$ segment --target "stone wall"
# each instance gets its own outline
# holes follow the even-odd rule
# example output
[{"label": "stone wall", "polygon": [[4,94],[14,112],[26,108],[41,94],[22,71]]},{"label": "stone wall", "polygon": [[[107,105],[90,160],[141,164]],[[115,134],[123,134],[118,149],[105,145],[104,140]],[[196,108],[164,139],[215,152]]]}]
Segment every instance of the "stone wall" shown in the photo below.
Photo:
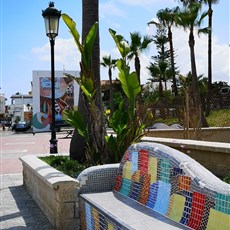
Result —
[{"label": "stone wall", "polygon": [[226,143],[230,143],[230,127],[211,127],[209,128],[203,128],[197,131],[198,130],[191,129],[187,130],[179,129],[150,129],[147,134],[146,136],[153,137],[173,138],[182,139],[194,139],[197,134],[197,132],[199,132],[200,140],[202,141],[219,142]]},{"label": "stone wall", "polygon": [[150,137],[144,137],[140,140],[142,141],[155,142],[163,144],[183,152],[201,164],[215,175],[222,177],[230,175],[230,144],[228,143],[215,142],[199,141],[194,140],[176,139],[176,137],[172,138]]},{"label": "stone wall", "polygon": [[59,230],[63,229],[68,230],[76,229],[80,229],[80,225],[79,208],[78,200],[79,182],[76,180],[62,173],[51,167],[47,164],[35,156],[24,156],[20,158],[23,165],[23,182],[25,187],[30,194],[46,216],[55,229]]}]

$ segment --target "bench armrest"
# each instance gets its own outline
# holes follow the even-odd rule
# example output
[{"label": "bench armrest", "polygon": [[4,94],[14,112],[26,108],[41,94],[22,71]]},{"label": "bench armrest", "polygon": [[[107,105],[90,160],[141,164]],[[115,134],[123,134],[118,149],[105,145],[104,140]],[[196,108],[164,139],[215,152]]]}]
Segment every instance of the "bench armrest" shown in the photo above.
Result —
[{"label": "bench armrest", "polygon": [[80,184],[80,193],[86,193],[99,192],[112,191],[115,185],[116,180],[116,176],[119,165],[120,164],[107,164],[105,165],[95,166],[88,168],[81,172],[77,178]]}]

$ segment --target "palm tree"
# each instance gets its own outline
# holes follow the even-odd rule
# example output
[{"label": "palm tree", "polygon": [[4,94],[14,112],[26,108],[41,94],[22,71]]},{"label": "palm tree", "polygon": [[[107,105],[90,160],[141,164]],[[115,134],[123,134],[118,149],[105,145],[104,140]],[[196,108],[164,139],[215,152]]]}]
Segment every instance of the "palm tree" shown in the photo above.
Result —
[{"label": "palm tree", "polygon": [[142,40],[142,38],[141,34],[138,32],[133,32],[135,33],[130,33],[131,42],[130,47],[130,52],[128,55],[128,59],[130,59],[131,60],[134,56],[135,60],[135,70],[137,74],[139,82],[139,84],[141,84],[140,79],[140,72],[141,68],[139,56],[143,51],[147,50],[149,44],[154,40],[148,36],[144,36]]},{"label": "palm tree", "polygon": [[113,70],[116,66],[116,61],[117,61],[116,59],[112,59],[110,54],[109,56],[105,56],[101,59],[103,60],[100,64],[104,67],[108,67],[108,73],[110,85],[110,107],[111,113],[110,111],[110,115],[111,117],[114,111],[114,108],[113,93],[112,75],[112,68]]},{"label": "palm tree", "polygon": [[[153,40],[153,39],[148,36],[144,36],[142,40],[142,38],[141,34],[138,32],[133,32],[135,33],[130,33],[130,40],[131,38],[130,45],[130,50],[127,57],[130,61],[134,56],[135,69],[139,83],[141,86],[140,72],[141,70],[140,59],[139,57],[142,52],[147,50],[149,45]],[[142,98],[140,93],[137,97],[137,113],[142,119],[144,116],[144,114],[142,104]]]},{"label": "palm tree", "polygon": [[[196,66],[195,55],[195,51],[194,46],[195,48],[194,29],[198,27],[198,34],[202,33],[207,34],[209,31],[208,27],[204,28],[200,28],[202,22],[205,17],[207,16],[208,12],[205,12],[200,15],[201,5],[197,3],[193,2],[193,3],[189,4],[189,6],[184,8],[182,11],[177,14],[177,25],[182,27],[186,30],[189,30],[189,41],[188,41],[190,49],[191,72],[192,76],[192,86],[193,100],[193,104],[194,108],[198,108],[197,109],[201,107],[201,102],[199,90],[198,86],[198,82]],[[208,125],[202,110],[201,114],[201,118],[202,126],[203,126],[207,127]]]},{"label": "palm tree", "polygon": [[151,21],[147,24],[154,24],[158,26],[159,26],[160,23],[163,27],[167,28],[168,32],[168,39],[170,50],[171,65],[172,75],[173,85],[175,96],[179,95],[178,94],[177,86],[176,81],[175,72],[174,53],[173,42],[172,35],[172,31],[171,29],[172,27],[175,23],[175,15],[176,15],[178,11],[178,6],[177,8],[171,9],[166,8],[157,12],[157,17],[159,21],[159,23],[158,23],[154,21]]},{"label": "palm tree", "polygon": [[[94,23],[99,21],[99,17],[98,10],[99,0],[82,0],[82,40],[84,41],[87,34]],[[100,57],[99,34],[99,28],[97,32],[97,37],[94,44],[92,59],[92,65],[94,80],[94,86],[97,90],[96,91],[96,104],[98,108],[101,108],[101,97],[100,74]],[[70,144],[70,158],[80,161],[84,161],[85,153],[85,140],[75,131]],[[79,98],[78,109],[81,114],[85,117],[86,126],[90,125],[89,122],[89,115],[86,108],[87,104],[86,105],[86,100],[80,89]],[[101,124],[97,124],[100,126],[104,125],[103,124],[103,118],[102,114],[98,114],[99,119]],[[104,135],[103,129],[101,126],[101,134]],[[103,110],[99,109],[101,112]]]},{"label": "palm tree", "polygon": [[208,36],[208,93],[207,108],[206,115],[209,115],[210,111],[210,102],[211,98],[212,82],[212,14],[213,16],[212,4],[215,4],[219,2],[219,0],[204,0],[202,1],[206,4],[208,4],[208,26],[210,29]]},{"label": "palm tree", "polygon": [[148,79],[152,82],[159,82],[159,98],[162,98],[163,96],[163,91],[162,80],[163,80],[167,70],[168,66],[168,64],[164,61],[160,61],[159,59],[158,63],[153,63],[151,62],[150,64],[147,68],[151,77],[151,79]]},{"label": "palm tree", "polygon": [[193,2],[204,3],[208,5],[208,26],[210,30],[209,29],[208,40],[208,93],[207,104],[207,108],[206,115],[208,115],[210,111],[210,101],[212,86],[212,21],[213,11],[212,6],[213,4],[217,4],[220,1],[218,0],[181,0],[185,6],[187,6]]},{"label": "palm tree", "polygon": [[[154,40],[153,40],[155,44],[158,51],[158,55],[154,56],[152,56],[152,59],[154,59],[156,63],[164,63],[166,62],[168,64],[169,52],[169,51],[166,46],[166,43],[168,43],[168,39],[166,35],[166,31],[164,27],[163,28],[161,24],[157,24],[157,31],[155,37],[154,35]],[[162,79],[165,83],[165,89],[167,88],[166,85],[166,81],[167,83],[168,77],[166,75],[166,71],[163,71],[162,74]],[[168,69],[168,65],[167,66]]]}]

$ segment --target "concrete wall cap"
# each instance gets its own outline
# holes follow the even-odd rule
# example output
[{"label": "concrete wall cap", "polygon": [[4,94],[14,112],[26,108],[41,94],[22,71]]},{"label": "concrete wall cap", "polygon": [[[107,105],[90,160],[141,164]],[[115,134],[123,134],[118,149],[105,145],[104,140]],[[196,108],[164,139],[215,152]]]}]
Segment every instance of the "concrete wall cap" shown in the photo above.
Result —
[{"label": "concrete wall cap", "polygon": [[20,157],[20,159],[24,165],[25,164],[28,168],[34,169],[32,170],[46,183],[51,187],[55,189],[58,189],[59,186],[66,185],[74,186],[78,187],[79,185],[79,181],[63,173],[48,165],[48,164],[41,160],[36,156],[28,155],[30,156],[24,156]]}]

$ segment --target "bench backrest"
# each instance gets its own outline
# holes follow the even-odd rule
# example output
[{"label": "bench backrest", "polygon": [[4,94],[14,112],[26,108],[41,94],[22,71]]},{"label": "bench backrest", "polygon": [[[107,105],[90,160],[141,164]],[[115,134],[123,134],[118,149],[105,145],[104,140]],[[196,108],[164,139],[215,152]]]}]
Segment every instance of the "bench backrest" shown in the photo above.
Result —
[{"label": "bench backrest", "polygon": [[230,185],[223,182],[197,162],[188,156],[181,152],[160,144],[154,143],[140,142],[129,147],[124,156],[120,165],[117,175],[115,190],[124,195],[160,213],[177,222],[194,229],[230,229]]}]

